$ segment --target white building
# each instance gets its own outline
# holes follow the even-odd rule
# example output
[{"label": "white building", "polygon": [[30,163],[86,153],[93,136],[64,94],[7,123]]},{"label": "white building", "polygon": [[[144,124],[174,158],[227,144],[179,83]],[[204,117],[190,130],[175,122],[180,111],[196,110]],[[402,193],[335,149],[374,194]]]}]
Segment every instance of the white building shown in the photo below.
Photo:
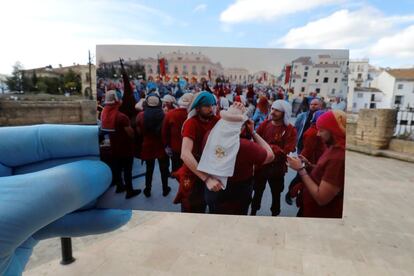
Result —
[{"label": "white building", "polygon": [[408,69],[393,69],[385,70],[372,82],[371,86],[377,88],[384,93],[384,96],[381,105],[382,108],[394,108],[399,107],[402,109],[414,108],[414,68]]},{"label": "white building", "polygon": [[249,72],[247,69],[241,68],[225,68],[224,71],[224,77],[229,80],[232,84],[244,84],[248,82],[249,80]]},{"label": "white building", "polygon": [[292,61],[291,81],[283,86],[286,88],[292,88],[295,96],[300,93],[306,95],[312,92],[316,92],[320,97],[324,97],[326,99],[332,99],[338,97],[345,99],[347,94],[347,73],[348,59],[339,59],[333,58],[329,55],[319,55],[315,61],[312,61],[311,57],[301,57]]},{"label": "white building", "polygon": [[358,101],[354,101],[355,93],[355,88],[367,87],[371,87],[368,85],[369,73],[369,59],[362,59],[358,60],[350,60],[349,64],[348,87],[348,92],[347,99],[348,103],[352,103],[347,106],[348,111],[356,112],[354,105],[358,103],[361,99],[359,97]]},{"label": "white building", "polygon": [[[373,109],[381,107],[382,101],[384,94],[382,91],[376,88],[356,87],[355,87],[354,91],[354,95],[352,103],[352,104],[347,105],[351,107],[351,110],[347,109],[352,112],[354,113],[358,113],[360,109]],[[352,102],[347,102],[350,103]]]}]

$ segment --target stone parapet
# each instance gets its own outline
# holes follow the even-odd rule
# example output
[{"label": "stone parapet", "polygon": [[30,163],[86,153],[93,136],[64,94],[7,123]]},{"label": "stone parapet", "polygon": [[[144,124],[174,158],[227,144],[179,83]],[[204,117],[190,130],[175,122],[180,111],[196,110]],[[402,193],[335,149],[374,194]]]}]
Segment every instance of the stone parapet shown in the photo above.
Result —
[{"label": "stone parapet", "polygon": [[48,123],[55,124],[96,124],[96,101],[91,100],[73,101],[9,101],[0,101],[0,126],[9,126],[28,125]]}]

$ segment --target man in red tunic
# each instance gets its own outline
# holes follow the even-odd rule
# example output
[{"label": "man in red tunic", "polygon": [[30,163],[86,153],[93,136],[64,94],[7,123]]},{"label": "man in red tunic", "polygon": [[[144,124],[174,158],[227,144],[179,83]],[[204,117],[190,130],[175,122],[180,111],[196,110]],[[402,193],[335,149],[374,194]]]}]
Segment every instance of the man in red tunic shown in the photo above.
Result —
[{"label": "man in red tunic", "polygon": [[332,110],[320,116],[316,123],[318,134],[327,145],[327,148],[319,159],[316,165],[309,174],[302,160],[298,158],[288,157],[288,163],[291,168],[298,171],[304,186],[303,199],[303,217],[342,218],[344,184],[345,164],[345,150],[346,128],[346,115],[343,111],[337,110]]},{"label": "man in red tunic", "polygon": [[280,214],[280,195],[284,188],[284,177],[287,171],[286,160],[286,155],[291,152],[295,151],[296,139],[296,129],[290,124],[291,106],[285,100],[276,100],[272,105],[269,119],[267,119],[258,127],[257,132],[271,147],[275,156],[274,161],[258,169],[255,175],[254,191],[254,195],[251,208],[251,215],[256,215],[256,212],[261,208],[261,201],[267,182],[268,182],[271,189],[272,197],[272,204],[271,208],[272,216],[276,216]]},{"label": "man in red tunic", "polygon": [[168,179],[169,173],[168,169],[169,163],[168,158],[165,152],[162,140],[161,131],[164,115],[162,108],[162,102],[158,95],[154,93],[150,93],[146,98],[144,105],[144,111],[139,113],[136,120],[136,132],[142,136],[142,142],[141,159],[145,161],[146,165],[145,184],[144,194],[147,198],[151,196],[152,181],[154,168],[155,164],[155,160],[158,160],[159,167],[161,175],[162,186],[163,192],[163,196],[167,196],[172,189],[168,186]]},{"label": "man in red tunic", "polygon": [[[137,189],[138,190],[133,189],[132,178],[132,172],[134,157],[134,132],[132,127],[131,127],[129,118],[118,110],[122,102],[121,97],[116,97],[116,92],[112,90],[107,92],[106,99],[107,109],[111,104],[112,106],[107,115],[106,112],[106,108],[103,113],[103,126],[110,126],[114,129],[109,133],[112,160],[111,161],[113,172],[113,182],[116,186],[116,192],[120,193],[126,190],[126,200],[140,194],[141,190]],[[122,183],[124,179],[125,187]]]},{"label": "man in red tunic", "polygon": [[[312,122],[311,126],[307,129],[303,136],[303,149],[299,158],[306,162],[309,168],[309,172],[310,172],[324,152],[326,148],[325,144],[321,137],[317,135],[318,131],[316,125],[317,119],[326,112],[321,110],[317,111],[313,114]],[[303,212],[303,184],[299,175],[298,176],[298,181],[293,185],[289,187],[289,191],[286,196],[290,198],[296,198],[296,205],[300,208],[297,215],[299,217],[301,217]]]},{"label": "man in red tunic", "polygon": [[182,131],[183,140],[181,150],[181,158],[185,164],[173,175],[177,177],[180,186],[176,197],[174,203],[181,203],[181,208],[182,212],[204,213],[206,209],[206,204],[204,198],[204,190],[206,187],[211,190],[218,190],[222,188],[221,182],[205,173],[197,170],[198,163],[202,153],[202,142],[205,134],[212,129],[218,120],[218,117],[215,116],[213,107],[216,103],[214,96],[205,90],[194,96],[194,100],[190,106],[188,118],[184,123]]},{"label": "man in red tunic", "polygon": [[[254,167],[263,165],[272,162],[275,157],[271,148],[258,134],[254,132],[254,122],[250,120],[245,122],[247,117],[243,114],[246,110],[243,104],[235,102],[227,111],[220,111],[221,119],[216,125],[213,130],[205,135],[203,144],[207,144],[203,150],[203,155],[198,168],[203,171],[210,172],[214,175],[232,175],[229,177],[223,177],[226,186],[224,190],[215,191],[205,190],[205,199],[209,209],[209,213],[222,214],[247,215],[252,196]],[[252,134],[254,142],[249,138]],[[222,152],[217,151],[218,147]],[[235,145],[239,142],[239,146]],[[228,138],[221,138],[224,136]]]},{"label": "man in red tunic", "polygon": [[178,102],[179,108],[171,110],[165,115],[162,128],[162,137],[163,143],[167,153],[171,155],[172,163],[172,173],[176,172],[182,165],[181,154],[181,150],[182,142],[183,138],[181,133],[182,127],[184,123],[188,116],[187,109],[193,98],[193,93],[186,93],[180,98]]}]

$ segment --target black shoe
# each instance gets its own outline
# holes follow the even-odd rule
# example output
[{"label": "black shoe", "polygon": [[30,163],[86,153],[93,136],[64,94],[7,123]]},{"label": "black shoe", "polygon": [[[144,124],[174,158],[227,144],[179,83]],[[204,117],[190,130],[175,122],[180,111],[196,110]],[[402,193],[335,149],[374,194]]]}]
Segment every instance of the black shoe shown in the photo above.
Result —
[{"label": "black shoe", "polygon": [[118,193],[122,193],[126,190],[125,185],[117,185],[116,191],[114,192]]},{"label": "black shoe", "polygon": [[127,191],[125,198],[128,199],[136,196],[140,194],[141,192],[141,190],[140,189],[136,189],[136,190]]},{"label": "black shoe", "polygon": [[170,193],[171,189],[168,185],[167,188],[163,190],[163,196],[165,197]]},{"label": "black shoe", "polygon": [[250,215],[252,216],[256,216],[257,210],[255,209],[251,209],[251,211]]},{"label": "black shoe", "polygon": [[287,192],[285,196],[285,200],[288,205],[292,205],[293,202],[291,197],[290,196],[289,192]]},{"label": "black shoe", "polygon": [[272,216],[278,216],[280,214],[280,210],[278,211],[274,211],[276,212],[272,211]]},{"label": "black shoe", "polygon": [[145,188],[144,190],[144,194],[146,197],[150,197],[151,195],[151,188]]}]

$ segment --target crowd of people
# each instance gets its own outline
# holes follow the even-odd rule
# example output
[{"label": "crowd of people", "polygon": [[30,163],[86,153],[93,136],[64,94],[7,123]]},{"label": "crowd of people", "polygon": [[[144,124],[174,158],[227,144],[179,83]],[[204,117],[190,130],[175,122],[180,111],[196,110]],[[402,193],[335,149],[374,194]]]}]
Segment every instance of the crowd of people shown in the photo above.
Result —
[{"label": "crowd of people", "polygon": [[[109,137],[110,151],[108,162],[113,172],[113,181],[117,193],[125,193],[127,199],[139,195],[142,190],[132,188],[132,170],[134,158],[139,158],[146,164],[144,196],[151,197],[153,171],[157,160],[161,177],[162,193],[165,197],[170,193],[169,178],[175,178],[178,183],[178,191],[172,203],[181,204],[181,212],[248,215],[255,215],[260,208],[263,194],[268,183],[272,197],[271,212],[273,217],[281,213],[281,198],[291,205],[294,198],[299,210],[297,216],[341,218],[342,214],[345,162],[345,137],[346,115],[340,101],[331,105],[314,93],[303,96],[294,113],[295,103],[290,94],[282,88],[254,84],[242,85],[219,83],[212,85],[207,81],[190,85],[184,80],[167,84],[150,80],[129,83],[134,95],[136,116],[129,117],[120,110],[124,96],[124,87],[122,81],[98,80],[98,101],[99,119],[103,135]],[[289,167],[298,173],[289,185],[288,191],[284,197],[285,177]]]}]

